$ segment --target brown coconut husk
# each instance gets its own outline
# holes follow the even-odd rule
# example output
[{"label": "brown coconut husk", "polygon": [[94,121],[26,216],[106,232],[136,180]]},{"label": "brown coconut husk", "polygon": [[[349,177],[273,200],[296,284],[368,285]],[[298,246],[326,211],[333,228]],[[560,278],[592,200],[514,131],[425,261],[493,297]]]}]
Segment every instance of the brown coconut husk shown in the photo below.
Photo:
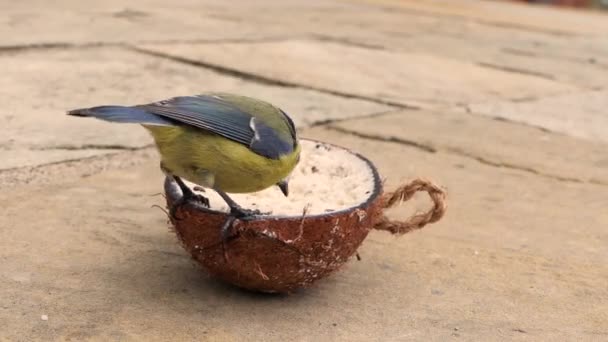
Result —
[{"label": "brown coconut husk", "polygon": [[[354,154],[365,162],[372,172],[374,189],[362,203],[345,209],[324,213],[308,215],[305,208],[300,216],[263,215],[246,221],[236,220],[233,224],[231,239],[223,242],[220,237],[220,229],[229,217],[227,213],[207,208],[195,202],[183,204],[176,210],[177,218],[171,220],[176,234],[183,247],[210,275],[237,286],[255,291],[287,293],[310,285],[340,268],[347,260],[353,256],[371,229],[385,230],[395,234],[404,234],[439,220],[446,211],[445,192],[430,181],[419,179],[403,185],[393,192],[383,195],[381,181],[375,166],[365,157]],[[417,214],[403,222],[394,221],[384,215],[384,210],[409,199],[418,191],[427,191],[433,202],[433,207],[425,213]],[[168,207],[181,197],[181,191],[172,178],[165,179],[165,190]]]}]

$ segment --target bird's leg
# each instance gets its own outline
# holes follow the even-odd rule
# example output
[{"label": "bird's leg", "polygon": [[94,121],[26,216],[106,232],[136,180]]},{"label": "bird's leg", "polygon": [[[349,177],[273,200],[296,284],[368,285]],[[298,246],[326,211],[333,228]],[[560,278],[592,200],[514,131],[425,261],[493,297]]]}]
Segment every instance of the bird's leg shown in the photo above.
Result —
[{"label": "bird's leg", "polygon": [[183,181],[180,177],[174,175],[171,170],[167,168],[165,164],[161,160],[160,165],[161,171],[167,176],[172,177],[176,182],[180,188],[182,195],[179,199],[174,202],[169,209],[170,218],[178,220],[176,213],[177,209],[186,202],[194,200],[200,202],[203,206],[209,207],[209,199],[201,195],[194,193]]},{"label": "bird's leg", "polygon": [[239,205],[223,191],[216,189],[215,190],[224,200],[228,205],[230,209],[230,214],[228,218],[222,227],[220,232],[221,236],[223,242],[227,241],[230,237],[232,225],[236,219],[249,219],[257,215],[262,215],[263,213],[258,210],[254,210],[248,209],[243,208]]},{"label": "bird's leg", "polygon": [[183,181],[180,177],[174,176],[173,177],[182,191],[182,197],[186,197],[187,200],[192,200],[192,199],[196,200],[200,202],[207,207],[209,207],[209,199],[199,194],[194,194],[193,190],[204,192],[204,189],[198,186],[194,187],[194,189],[190,189]]},{"label": "bird's leg", "polygon": [[247,209],[243,208],[239,205],[231,198],[224,192],[216,189],[215,191],[217,192],[228,205],[230,209],[230,215],[240,219],[263,214],[259,210],[255,210]]},{"label": "bird's leg", "polygon": [[169,212],[171,217],[175,219],[179,219],[176,216],[176,212],[178,207],[190,201],[196,201],[209,208],[210,203],[208,198],[204,196],[199,194],[195,194],[183,181],[180,177],[174,175],[172,176],[180,188],[182,192],[182,196],[171,205]]}]

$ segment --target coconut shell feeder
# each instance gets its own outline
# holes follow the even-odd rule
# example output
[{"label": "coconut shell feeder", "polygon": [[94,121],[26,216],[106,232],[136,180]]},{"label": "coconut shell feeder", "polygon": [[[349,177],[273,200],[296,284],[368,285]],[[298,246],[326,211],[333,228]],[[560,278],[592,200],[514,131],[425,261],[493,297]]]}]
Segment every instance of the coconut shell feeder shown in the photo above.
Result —
[{"label": "coconut shell feeder", "polygon": [[[286,199],[278,189],[272,188],[253,194],[230,194],[241,206],[260,210],[266,214],[247,220],[237,220],[233,223],[231,238],[222,242],[219,230],[228,218],[228,207],[222,207],[223,201],[211,191],[205,193],[211,203],[210,209],[195,202],[184,203],[176,210],[176,218],[170,220],[175,232],[184,249],[212,276],[245,289],[263,292],[289,293],[308,286],[337,270],[356,254],[358,248],[372,229],[384,230],[401,235],[439,220],[446,210],[445,191],[427,180],[418,179],[403,185],[392,192],[384,193],[381,179],[375,166],[365,157],[338,146],[322,142],[303,139],[301,161],[290,177],[290,195]],[[427,212],[414,215],[404,222],[391,220],[384,215],[384,210],[413,197],[419,191],[427,192],[434,204]],[[164,186],[168,207],[181,197],[181,191],[172,178],[166,178]]]}]

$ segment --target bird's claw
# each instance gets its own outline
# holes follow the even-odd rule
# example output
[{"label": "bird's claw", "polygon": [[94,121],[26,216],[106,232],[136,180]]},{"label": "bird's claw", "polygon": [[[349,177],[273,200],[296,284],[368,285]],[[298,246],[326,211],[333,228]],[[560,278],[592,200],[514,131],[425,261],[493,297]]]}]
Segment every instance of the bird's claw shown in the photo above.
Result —
[{"label": "bird's claw", "polygon": [[239,206],[235,206],[230,208],[230,212],[226,220],[222,226],[220,230],[220,235],[225,262],[228,262],[228,255],[226,247],[226,242],[230,239],[236,235],[232,231],[233,224],[237,219],[239,220],[246,221],[254,219],[257,216],[264,215],[270,213],[264,213],[259,210],[255,209],[246,209]]},{"label": "bird's claw", "polygon": [[208,208],[210,207],[210,203],[209,198],[199,194],[198,194],[191,196],[190,200],[193,200],[200,203],[204,206]]},{"label": "bird's claw", "polygon": [[234,222],[237,218],[233,216],[228,216],[228,217],[222,226],[220,232],[221,240],[223,243],[230,239],[231,235],[231,229],[233,225]]},{"label": "bird's claw", "polygon": [[247,220],[251,219],[256,216],[262,215],[265,214],[260,211],[261,210],[253,209],[246,209],[239,207],[233,207],[235,208],[231,208],[230,215],[236,218],[243,220]]},{"label": "bird's claw", "polygon": [[192,192],[187,192],[182,195],[182,197],[175,201],[171,206],[169,210],[170,217],[176,220],[180,220],[176,215],[177,209],[184,204],[190,202],[194,202],[199,203],[208,208],[209,208],[210,204],[209,199],[204,196],[199,194],[195,194]]},{"label": "bird's claw", "polygon": [[232,237],[231,231],[234,221],[238,220],[247,221],[254,219],[257,216],[267,214],[255,209],[245,209],[241,207],[234,207],[230,209],[230,213],[223,225],[220,232],[222,242],[225,242]]},{"label": "bird's claw", "polygon": [[239,219],[240,220],[249,220],[256,216],[262,213],[258,210],[254,210],[246,209],[239,207],[234,207],[230,209],[230,213],[228,217],[222,227],[220,232],[222,241],[223,242],[227,241],[231,236],[231,229],[233,224],[235,220]]}]

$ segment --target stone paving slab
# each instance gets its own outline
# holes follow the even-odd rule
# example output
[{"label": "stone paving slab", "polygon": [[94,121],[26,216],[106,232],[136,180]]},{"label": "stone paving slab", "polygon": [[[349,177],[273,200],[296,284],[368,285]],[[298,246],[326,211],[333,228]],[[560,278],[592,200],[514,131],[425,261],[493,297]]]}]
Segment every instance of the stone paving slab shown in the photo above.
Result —
[{"label": "stone paving slab", "polygon": [[[158,161],[158,153],[155,147],[151,146],[129,150],[114,150],[104,153],[97,150],[84,150],[75,152],[75,158],[66,159],[66,155],[70,155],[69,151],[57,151],[58,160],[47,164],[28,166],[20,166],[16,168],[0,170],[0,188],[5,191],[26,185],[37,186],[46,186],[87,177],[109,170],[120,170],[141,165],[152,160]],[[35,157],[36,153],[22,150],[18,152],[24,155]],[[10,150],[6,155],[12,156],[18,153]],[[17,156],[15,160],[23,160],[23,156]],[[47,155],[39,159],[48,159]]]},{"label": "stone paving slab", "polygon": [[264,30],[232,20],[215,16],[212,11],[202,8],[193,10],[188,8],[160,8],[156,5],[131,7],[128,3],[116,3],[103,5],[98,4],[85,6],[79,9],[74,9],[74,4],[61,6],[55,5],[32,8],[7,10],[0,20],[0,25],[8,30],[2,33],[3,39],[0,46],[17,46],[41,44],[73,44],[116,43],[136,41],[166,41],[240,39],[244,36],[248,39],[268,38],[281,33],[271,26]]},{"label": "stone paving slab", "polygon": [[[381,25],[387,31],[395,29],[402,33],[422,32],[440,19],[409,15],[407,20],[403,20],[403,14],[392,15],[380,9],[363,8],[358,4],[344,1],[320,0],[313,2],[264,0],[253,2],[241,2],[237,5],[216,1],[182,1],[171,3],[153,0],[138,1],[127,4],[123,1],[114,0],[87,4],[71,0],[62,0],[51,3],[37,2],[34,7],[31,1],[9,2],[0,4],[0,12],[7,14],[0,18],[0,25],[6,28],[0,47],[42,44],[93,44],[132,43],[149,41],[172,42],[273,39],[283,37],[295,37],[308,34],[321,34],[327,36],[338,30],[343,35],[362,32],[361,28],[370,25]],[[363,9],[368,14],[364,18],[359,15]],[[372,31],[368,31],[373,37],[380,37]]]},{"label": "stone paving slab", "polygon": [[[293,117],[297,125],[306,126],[322,121],[360,116],[388,110],[390,107],[366,101],[340,98],[309,90],[260,85],[201,68],[185,65],[116,47],[88,48],[81,51],[52,49],[44,53],[30,52],[0,55],[0,63],[8,69],[0,80],[0,88],[5,89],[1,97],[4,109],[0,114],[0,120],[5,122],[5,131],[0,140],[0,169],[37,165],[96,154],[103,154],[115,149],[141,148],[153,142],[144,129],[131,125],[112,124],[96,120],[68,117],[64,111],[71,109],[104,104],[139,104],[163,99],[173,96],[195,94],[207,91],[220,91],[235,92],[265,99],[280,106]],[[15,147],[27,153],[11,152]],[[39,153],[42,149],[49,153]]]},{"label": "stone paving slab", "polygon": [[[4,267],[0,279],[4,299],[0,307],[3,338],[16,339],[192,340],[197,339],[232,341],[247,339],[272,341],[329,339],[359,341],[414,340],[442,340],[459,337],[469,340],[558,339],[591,340],[606,337],[606,301],[601,284],[608,274],[604,244],[607,235],[600,222],[606,222],[606,197],[590,185],[564,183],[508,169],[497,168],[451,154],[430,154],[405,145],[369,141],[319,128],[303,133],[307,136],[348,146],[370,157],[377,164],[390,189],[408,179],[422,175],[441,180],[450,191],[450,212],[443,222],[397,239],[384,232],[373,232],[360,250],[362,261],[351,260],[345,269],[311,289],[285,298],[248,294],[207,279],[191,262],[168,229],[163,212],[149,206],[162,203],[162,198],[150,196],[161,188],[162,176],[153,160],[138,167],[116,171],[109,171],[81,180],[69,180],[45,187],[23,187],[0,194],[4,214],[0,218],[0,226],[16,228],[0,230],[0,258]],[[398,219],[428,204],[423,197],[390,213]]]},{"label": "stone paving slab", "polygon": [[455,1],[435,0],[359,0],[357,1],[375,6],[383,5],[392,10],[401,10],[422,15],[445,16],[480,22],[496,26],[505,26],[530,31],[537,31],[560,35],[592,35],[599,36],[608,31],[608,24],[605,13],[585,11],[575,11],[552,7],[533,7],[522,4],[514,4],[507,1],[491,1],[481,2],[474,0]]},{"label": "stone paving slab", "polygon": [[577,37],[565,40],[561,40],[561,43],[547,44],[540,42],[536,44],[536,49],[532,52],[540,57],[557,58],[564,60],[569,60],[592,64],[597,66],[604,70],[608,70],[608,36],[604,36],[598,37]]},{"label": "stone paving slab", "polygon": [[[383,8],[376,6],[356,6],[357,2],[349,2],[349,6],[344,6],[334,11],[326,10],[300,9],[296,17],[287,17],[280,15],[282,8],[273,7],[253,17],[247,16],[247,12],[228,11],[224,14],[257,22],[260,27],[272,27],[276,25],[289,25],[296,28],[296,32],[309,32],[321,39],[376,49],[382,49],[435,54],[440,50],[442,56],[479,63],[489,67],[493,66],[515,72],[521,72],[584,86],[593,87],[606,85],[606,78],[602,76],[608,68],[608,38],[599,36],[569,36],[557,35],[550,32],[524,30],[520,28],[461,18],[431,13]],[[363,19],[359,14],[362,10],[367,12]],[[375,28],[372,30],[361,30],[365,26]],[[603,17],[597,16],[595,22]]]},{"label": "stone paving slab", "polygon": [[291,83],[322,89],[326,89],[399,103],[430,106],[541,96],[571,92],[576,88],[565,84],[526,75],[518,75],[430,54],[381,51],[329,42],[322,42],[304,39],[278,42],[202,44],[143,45],[145,49],[172,56],[220,66]]},{"label": "stone paving slab", "polygon": [[35,150],[24,148],[7,148],[0,150],[1,166],[0,171],[15,171],[26,166],[48,165],[73,160],[79,160],[101,155],[115,153],[116,149],[98,149],[98,148],[75,150],[67,150],[63,149],[49,150],[44,149],[40,150]]},{"label": "stone paving slab", "polygon": [[507,102],[503,101],[488,103],[473,104],[468,107],[468,111],[478,114],[520,122],[592,141],[608,142],[608,117],[605,112],[608,107],[608,90],[595,90],[561,95],[547,98],[531,99],[519,102]]},{"label": "stone paving slab", "polygon": [[[432,54],[437,51],[442,51],[442,55],[461,61],[474,63],[484,67],[556,81],[589,89],[608,86],[608,53],[604,54],[596,53],[582,42],[575,43],[561,44],[558,51],[576,49],[579,59],[572,58],[560,53],[553,54],[550,49],[543,48],[544,53],[537,54],[538,49],[529,46],[528,42],[507,41],[503,42],[489,41],[484,41],[468,34],[449,36],[442,33],[416,35],[406,38],[397,38],[392,41],[383,42],[386,49]],[[489,31],[484,28],[478,28],[479,31]],[[584,59],[584,55],[595,56]],[[608,45],[608,39],[603,43]],[[362,44],[368,40],[361,40]],[[508,34],[503,33],[503,38]]]},{"label": "stone paving slab", "polygon": [[[184,0],[169,2],[157,0],[87,2],[26,0],[0,2],[0,62],[2,66],[0,123],[6,128],[0,139],[0,340],[141,340],[390,341],[463,339],[476,341],[539,340],[598,341],[608,339],[608,305],[605,281],[608,277],[606,169],[605,72],[608,67],[608,21],[605,14],[475,0],[278,0],[246,1]],[[164,213],[151,205],[163,205],[158,157],[144,129],[64,116],[65,109],[107,103],[139,103],[210,90],[238,92],[270,100],[290,112],[305,136],[344,145],[368,156],[377,164],[389,190],[414,177],[427,177],[448,188],[449,212],[439,223],[399,238],[373,231],[360,250],[362,261],[351,260],[345,269],[310,290],[286,297],[256,296],[210,280],[194,266],[169,230]],[[400,220],[429,204],[424,195],[388,213]],[[421,110],[406,110],[408,104],[422,106]]]},{"label": "stone paving slab", "polygon": [[330,127],[362,136],[373,137],[379,140],[397,140],[431,152],[450,153],[473,159],[497,167],[518,169],[545,177],[560,179],[564,181],[600,183],[608,187],[608,156],[605,152],[608,148],[608,144],[592,142],[574,138],[512,123],[485,118],[442,111],[434,112],[409,110],[369,118],[333,123]]}]

